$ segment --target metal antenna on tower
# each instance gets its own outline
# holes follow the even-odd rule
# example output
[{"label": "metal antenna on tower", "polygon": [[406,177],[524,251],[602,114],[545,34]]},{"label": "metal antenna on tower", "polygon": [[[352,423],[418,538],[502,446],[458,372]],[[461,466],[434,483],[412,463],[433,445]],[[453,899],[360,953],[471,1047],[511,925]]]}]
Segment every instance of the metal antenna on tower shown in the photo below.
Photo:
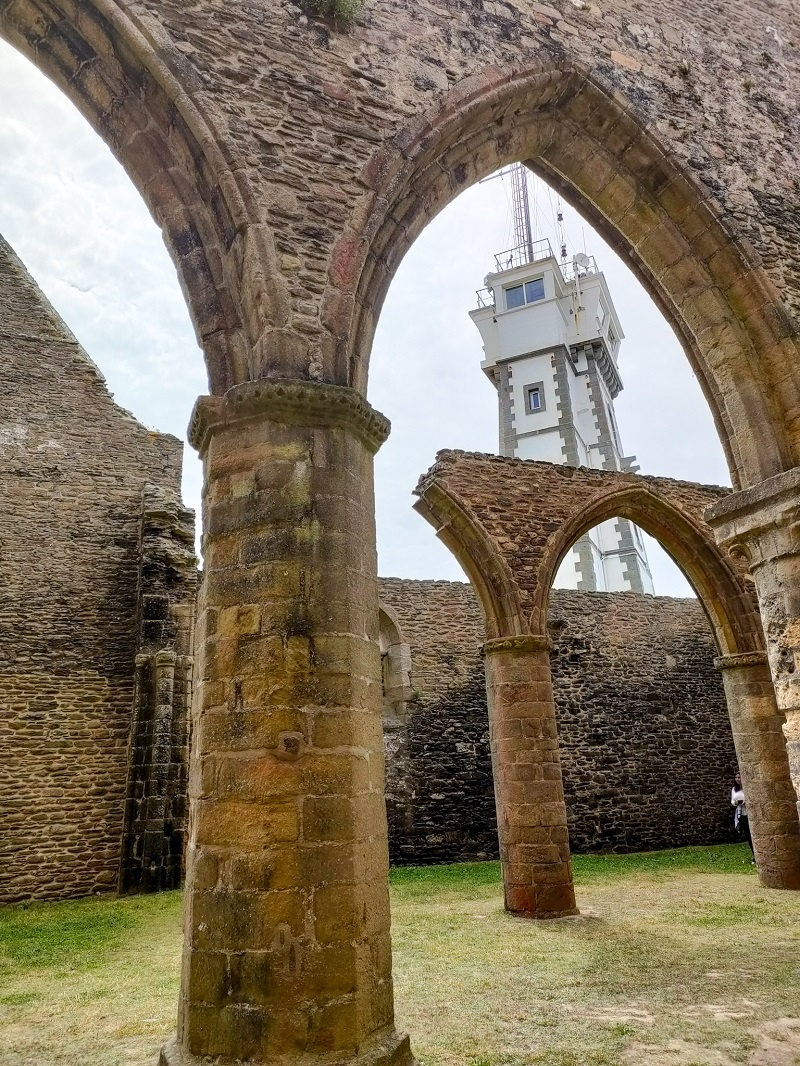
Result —
[{"label": "metal antenna on tower", "polygon": [[560,195],[557,200],[557,221],[558,235],[560,246],[560,253],[563,264],[565,263],[568,256],[564,223],[564,217],[563,206]]},{"label": "metal antenna on tower", "polygon": [[510,167],[512,182],[512,197],[516,246],[520,248],[524,247],[527,255],[527,261],[532,262],[534,257],[533,248],[533,238],[531,222],[527,168],[521,163],[515,163]]}]

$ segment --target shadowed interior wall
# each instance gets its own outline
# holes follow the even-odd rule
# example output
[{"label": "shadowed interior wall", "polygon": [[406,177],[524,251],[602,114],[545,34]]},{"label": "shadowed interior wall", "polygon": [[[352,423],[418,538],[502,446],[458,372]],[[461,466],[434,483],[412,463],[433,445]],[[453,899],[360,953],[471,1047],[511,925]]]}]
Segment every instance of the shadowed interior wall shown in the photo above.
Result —
[{"label": "shadowed interior wall", "polygon": [[[551,658],[571,847],[574,852],[643,850],[731,840],[730,779],[736,763],[722,681],[713,664],[716,651],[708,623],[697,600],[553,590],[548,625],[553,642]],[[381,601],[393,609],[411,653],[411,695],[404,707],[406,736],[401,758],[387,758],[387,801],[392,861],[397,864],[446,862],[495,857],[497,845],[482,646],[486,638],[480,608],[468,583],[380,579]]]},{"label": "shadowed interior wall", "polygon": [[0,827],[0,900],[67,897],[115,887],[119,868],[134,682],[140,518],[144,485],[149,481],[177,494],[180,488],[182,445],[176,438],[151,432],[114,403],[99,372],[38,289],[8,245],[0,237],[0,376],[4,405],[0,421]]},{"label": "shadowed interior wall", "polygon": [[134,699],[130,735],[127,794],[119,882],[120,891],[156,891],[179,887],[183,877],[192,689],[194,614],[198,574],[194,548],[194,513],[183,506],[179,495],[148,484],[143,493],[140,533]]}]

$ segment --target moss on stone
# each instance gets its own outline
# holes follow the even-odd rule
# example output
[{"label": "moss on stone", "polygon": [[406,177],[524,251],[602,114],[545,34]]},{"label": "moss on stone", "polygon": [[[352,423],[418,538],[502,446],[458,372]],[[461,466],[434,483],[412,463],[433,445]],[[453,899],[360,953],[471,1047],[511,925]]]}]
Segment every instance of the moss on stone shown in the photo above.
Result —
[{"label": "moss on stone", "polygon": [[358,18],[365,6],[365,0],[303,0],[303,5],[309,15],[313,17],[323,17],[332,18],[339,24],[343,26],[349,26]]}]

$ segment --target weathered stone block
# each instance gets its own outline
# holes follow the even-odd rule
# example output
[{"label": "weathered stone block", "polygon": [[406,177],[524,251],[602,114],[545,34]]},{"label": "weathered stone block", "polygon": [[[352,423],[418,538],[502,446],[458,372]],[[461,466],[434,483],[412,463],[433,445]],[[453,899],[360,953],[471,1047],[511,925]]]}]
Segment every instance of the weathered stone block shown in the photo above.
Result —
[{"label": "weathered stone block", "polygon": [[322,796],[304,798],[302,806],[302,823],[303,839],[309,841],[349,841],[355,839],[356,825],[355,811],[353,801],[345,796]]},{"label": "weathered stone block", "polygon": [[297,839],[299,834],[299,817],[296,802],[280,803],[268,806],[260,803],[237,802],[214,798],[198,801],[195,810],[197,827],[196,838],[197,845],[236,846],[250,849]]}]

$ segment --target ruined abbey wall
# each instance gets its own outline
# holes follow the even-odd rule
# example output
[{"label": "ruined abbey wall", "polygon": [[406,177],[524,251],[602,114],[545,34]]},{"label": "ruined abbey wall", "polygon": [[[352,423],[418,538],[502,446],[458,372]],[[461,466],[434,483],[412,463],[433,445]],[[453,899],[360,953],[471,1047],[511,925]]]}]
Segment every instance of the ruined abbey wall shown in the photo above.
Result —
[{"label": "ruined abbey wall", "polygon": [[[362,771],[381,745],[371,456],[389,429],[362,400],[373,333],[395,267],[425,224],[461,190],[508,161],[529,160],[624,252],[676,330],[711,406],[737,491],[714,516],[729,548],[752,565],[766,624],[739,626],[735,606],[753,597],[729,564],[706,553],[723,592],[717,617],[746,784],[765,826],[758,869],[765,886],[800,886],[800,839],[781,718],[799,766],[800,707],[795,689],[797,530],[800,442],[797,76],[796,2],[703,3],[483,0],[371,0],[349,35],[287,0],[162,0],[16,0],[0,4],[0,31],[68,92],[120,159],[166,232],[205,353],[213,397],[200,401],[191,436],[206,463],[205,573],[201,599],[192,836],[178,1037],[166,1046],[161,1061],[328,1063],[410,1066],[411,1046],[394,1027],[382,781]],[[552,734],[524,747],[505,743],[523,723],[513,704],[517,683],[547,734],[553,724],[544,629],[524,629],[514,603],[498,616],[489,661],[493,707],[507,732],[493,748],[505,786],[505,905],[515,914],[540,918],[572,913],[572,889]],[[477,537],[493,567],[494,593],[523,593],[507,574],[503,544],[491,547],[485,513],[448,532]],[[518,749],[550,783],[538,805],[519,802]],[[544,852],[524,861],[515,835],[543,828]],[[260,787],[273,759],[284,768],[280,790]],[[778,698],[776,705],[763,660],[765,634]]]},{"label": "ruined abbey wall", "polygon": [[100,373],[43,296],[9,246],[0,237],[0,377],[4,405],[0,417],[0,833],[0,900],[68,897],[116,887],[120,866],[137,643],[138,590],[141,579],[142,495],[147,482],[174,497],[180,490],[182,446],[176,438],[149,431],[114,403]]},{"label": "ruined abbey wall", "polygon": [[[575,852],[640,850],[722,842],[730,839],[729,781],[736,763],[721,676],[713,664],[716,651],[707,620],[696,600],[553,590],[550,610],[551,658],[571,847]],[[448,862],[493,857],[498,853],[482,647],[485,637],[482,615],[470,584],[380,579],[381,601],[392,608],[411,653],[411,696],[404,704],[405,742],[386,766],[391,859],[396,863]]]}]

